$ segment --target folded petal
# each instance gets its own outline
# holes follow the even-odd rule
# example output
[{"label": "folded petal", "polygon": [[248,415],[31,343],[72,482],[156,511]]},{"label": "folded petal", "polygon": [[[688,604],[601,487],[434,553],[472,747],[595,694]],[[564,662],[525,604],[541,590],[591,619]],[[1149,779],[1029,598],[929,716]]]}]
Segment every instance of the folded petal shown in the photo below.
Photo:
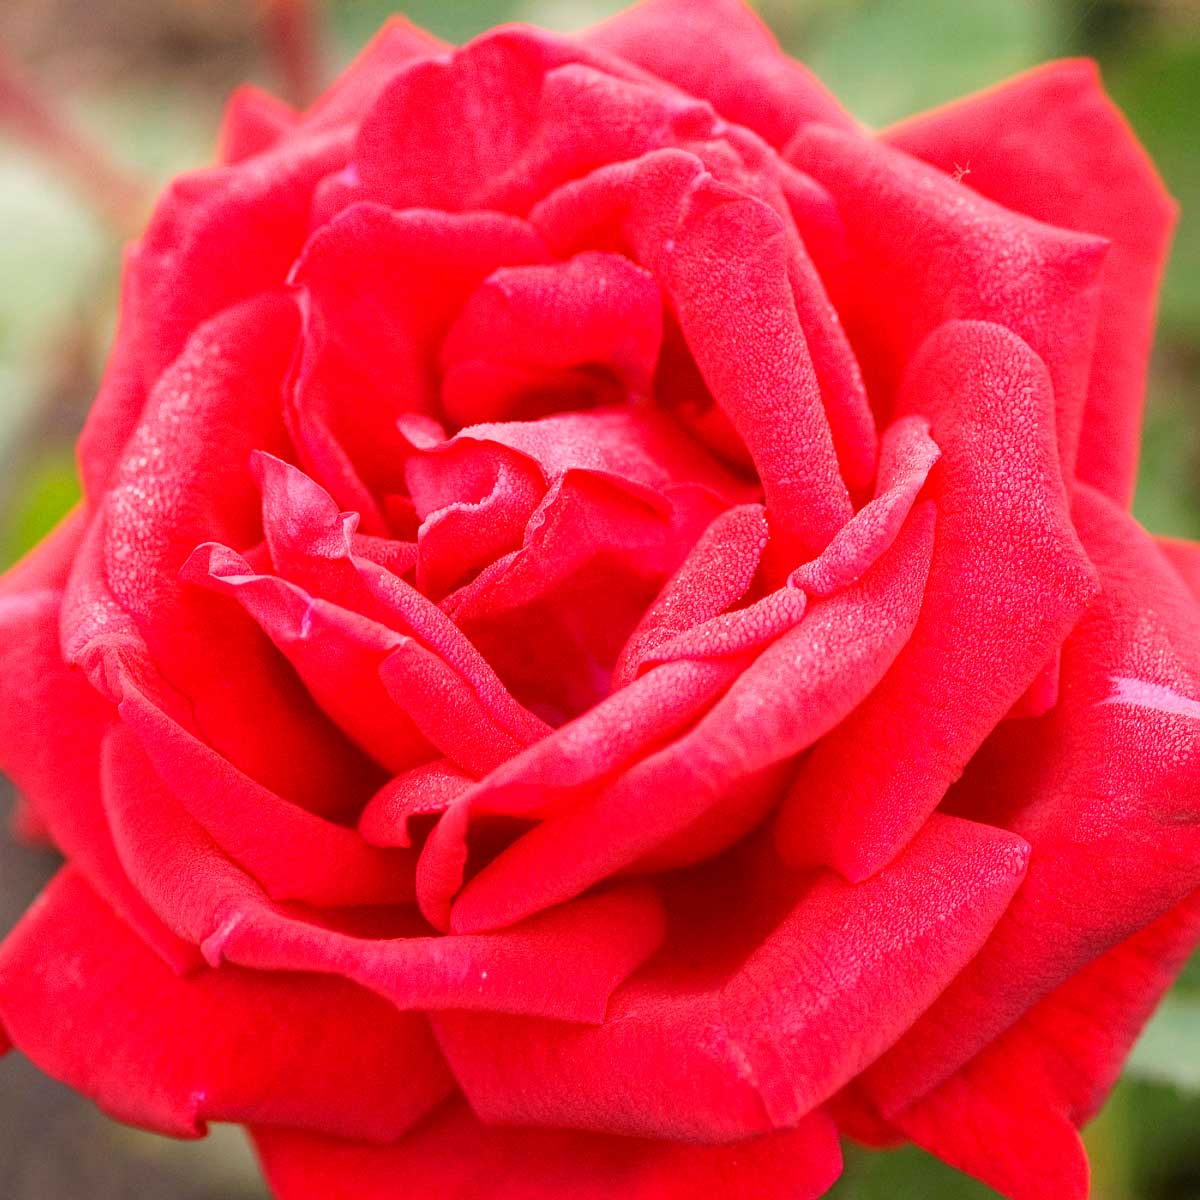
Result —
[{"label": "folded petal", "polygon": [[302,464],[347,508],[362,513],[367,533],[386,532],[371,526],[372,498],[400,489],[405,446],[394,424],[401,413],[437,411],[439,347],[463,303],[498,267],[544,261],[546,253],[537,235],[522,221],[490,211],[456,214],[420,209],[397,212],[376,203],[356,203],[334,217],[310,238],[289,280],[298,291],[304,316],[303,350],[290,383],[286,415]]},{"label": "folded petal", "polygon": [[271,1188],[279,1200],[391,1200],[400,1194],[414,1200],[560,1200],[688,1200],[710,1193],[731,1200],[817,1200],[832,1184],[842,1169],[835,1125],[823,1113],[815,1113],[795,1129],[730,1146],[686,1145],[563,1131],[495,1127],[482,1124],[462,1102],[448,1104],[393,1147],[377,1147],[314,1137],[296,1130],[257,1127],[252,1134]]},{"label": "folded petal", "polygon": [[442,404],[450,418],[463,426],[509,417],[541,415],[543,409],[586,406],[608,390],[616,401],[650,397],[662,326],[662,300],[652,275],[619,256],[591,251],[554,265],[503,269],[492,274],[467,302],[442,345]]},{"label": "folded petal", "polygon": [[181,577],[234,597],[289,661],[322,711],[357,745],[388,770],[401,771],[433,756],[433,748],[401,705],[392,701],[379,675],[382,662],[402,640],[401,635],[366,618],[316,598],[283,578],[255,573],[248,562],[229,548],[206,542],[185,564]]},{"label": "folded petal", "polygon": [[74,562],[62,616],[63,649],[69,661],[80,664],[103,693],[118,653],[148,659],[191,714],[202,739],[265,787],[317,812],[345,811],[347,800],[371,791],[380,782],[370,764],[321,715],[283,659],[236,605],[181,582],[177,573],[197,545],[213,538],[234,546],[250,546],[262,539],[259,502],[248,464],[253,449],[282,449],[285,437],[280,412],[280,386],[294,350],[297,327],[295,304],[275,295],[259,297],[227,311],[202,327],[154,388],[151,399]]},{"label": "folded petal", "polygon": [[938,508],[937,534],[926,596],[914,634],[873,696],[817,746],[803,764],[779,823],[780,846],[788,861],[830,864],[851,879],[863,879],[881,866],[920,827],[977,750],[1063,640],[1095,590],[1094,574],[1072,525],[1057,454],[1052,393],[1045,368],[1024,343],[1001,326],[970,322],[949,323],[928,339],[906,378],[900,408],[929,418],[941,456],[927,488]]},{"label": "folded petal", "polygon": [[367,845],[355,830],[320,817],[281,798],[239,771],[156,704],[133,677],[124,677],[118,711],[126,728],[133,732],[164,783],[220,849],[252,875],[272,898],[329,907],[395,903],[413,898],[413,864],[407,855]]},{"label": "folded petal", "polygon": [[199,945],[213,968],[228,963],[264,971],[298,971],[337,975],[375,991],[401,1010],[456,1008],[534,1013],[566,1021],[599,1021],[612,990],[659,947],[663,932],[662,903],[649,887],[629,885],[556,910],[503,933],[460,938],[435,937],[412,907],[349,910],[340,917],[326,912],[318,923],[310,907],[288,908],[271,902],[260,886],[224,855],[164,785],[153,764],[127,729],[110,733],[105,745],[104,800],[122,861],[149,904],[178,934]]},{"label": "folded petal", "polygon": [[743,505],[726,511],[716,518],[692,548],[684,562],[648,608],[624,646],[613,673],[614,693],[634,680],[655,651],[675,637],[734,606],[749,591],[768,541],[769,529],[764,510],[758,505]]},{"label": "folded petal", "polygon": [[872,140],[813,125],[803,129],[786,152],[788,158],[831,193],[847,232],[842,261],[824,264],[823,276],[858,354],[877,415],[886,422],[908,366],[924,339],[943,322],[959,319],[992,321],[1011,330],[1031,347],[1049,369],[1063,472],[1069,480],[1074,463],[1088,386],[1100,301],[1100,280],[1107,244],[1103,239],[1046,225],[992,203],[919,160]]},{"label": "folded petal", "polygon": [[385,846],[412,846],[410,821],[418,817],[438,815],[470,787],[474,781],[446,758],[420,765],[392,779],[379,790],[363,810],[358,826],[364,838],[371,844]]},{"label": "folded petal", "polygon": [[447,450],[467,442],[495,443],[520,453],[538,465],[548,483],[558,480],[568,471],[589,470],[662,492],[673,485],[693,484],[708,489],[727,502],[746,499],[754,490],[689,438],[671,417],[652,407],[623,405],[550,415],[538,420],[520,420],[474,424],[463,429],[447,443],[424,444],[421,449],[435,460]]},{"label": "folded petal", "polygon": [[[712,395],[729,416],[750,453],[764,487],[772,530],[788,550],[819,552],[852,512],[823,403],[820,383],[799,316],[792,281],[797,242],[793,226],[766,202],[717,181],[694,155],[664,149],[602,170],[560,189],[534,210],[531,219],[555,249],[573,247],[599,230],[613,229],[660,282],[670,301],[692,355]],[[798,444],[807,448],[799,462],[794,451]]]},{"label": "folded petal", "polygon": [[1033,856],[1027,881],[986,948],[955,981],[935,1007],[869,1074],[872,1095],[887,1114],[896,1111],[930,1090],[1020,1018],[1039,999],[1101,954],[1179,904],[1200,885],[1200,633],[1196,603],[1144,532],[1105,496],[1081,484],[1074,505],[1075,521],[1103,588],[1063,648],[1063,691],[1058,705],[1041,720],[1005,723],[989,741],[948,799],[953,810],[1011,828],[1033,845]]},{"label": "folded petal", "polygon": [[819,557],[796,568],[788,579],[791,584],[814,596],[826,596],[857,580],[894,541],[941,453],[929,434],[929,422],[925,417],[910,415],[894,421],[884,434],[874,499],[863,507],[836,535]]},{"label": "folded petal", "polygon": [[1083,417],[1076,474],[1126,506],[1131,499],[1138,458],[1142,406],[1157,291],[1177,210],[1128,123],[1103,90],[1094,62],[1078,60],[1047,64],[982,93],[908,120],[884,132],[883,140],[948,172],[963,170],[962,181],[969,187],[1007,207],[1053,225],[1101,236],[1112,242],[1101,275],[1100,313]]},{"label": "folded petal", "polygon": [[933,819],[901,857],[868,883],[850,885],[831,873],[793,875],[782,868],[763,837],[676,880],[668,897],[671,922],[665,950],[613,994],[604,1023],[596,1027],[445,1012],[434,1017],[438,1039],[475,1112],[488,1121],[542,1124],[685,1140],[734,1141],[770,1129],[792,1126],[846,1083],[901,1033],[980,947],[1022,880],[1028,846],[1008,832],[940,816]]},{"label": "folded petal", "polygon": [[629,864],[698,820],[730,789],[755,773],[805,750],[834,727],[872,691],[908,638],[920,611],[933,536],[933,512],[927,507],[918,510],[890,552],[856,586],[810,606],[799,624],[764,650],[706,715],[683,736],[637,763],[608,786],[527,832],[470,882],[453,906],[452,927],[460,931],[497,927],[573,895]]},{"label": "folded petal", "polygon": [[386,1141],[396,1139],[448,1094],[453,1084],[423,1016],[399,1013],[366,990],[327,976],[265,974],[228,966],[179,978],[135,936],[71,866],[63,869],[0,948],[0,1014],[15,1044],[48,1073],[91,1098],[116,1118],[178,1137],[202,1136],[209,1120],[283,1123],[331,1135]]},{"label": "folded petal", "polygon": [[[495,728],[509,747],[527,745],[549,731],[545,723],[514,699],[478,649],[437,605],[387,568],[354,552],[353,521],[339,512],[330,495],[299,470],[269,455],[256,455],[253,465],[263,491],[263,522],[272,559],[278,575],[320,599],[401,635],[396,647],[404,652],[388,671],[402,675],[407,663],[438,671],[438,659],[451,674],[441,676],[467,704],[483,706],[489,728]],[[441,711],[413,703],[410,715],[435,720]]]}]

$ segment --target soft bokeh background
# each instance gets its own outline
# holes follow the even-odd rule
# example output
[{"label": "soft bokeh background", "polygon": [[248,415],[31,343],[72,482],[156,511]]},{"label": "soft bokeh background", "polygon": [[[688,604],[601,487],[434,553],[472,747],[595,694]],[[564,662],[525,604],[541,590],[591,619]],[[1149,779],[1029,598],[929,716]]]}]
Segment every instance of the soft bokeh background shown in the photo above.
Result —
[{"label": "soft bokeh background", "polygon": [[[244,0],[0,0],[0,568],[9,563],[51,526],[77,495],[71,447],[96,386],[113,326],[120,244],[145,213],[142,199],[170,175],[210,160],[223,97],[245,78],[279,90],[303,85],[303,67],[280,55],[264,5]],[[758,6],[789,50],[812,65],[860,118],[881,125],[1052,57],[1085,54],[1100,60],[1106,82],[1148,147],[1184,211],[1162,301],[1136,511],[1153,531],[1200,538],[1200,0],[760,0]],[[0,1063],[0,1193],[12,1200],[252,1200],[265,1195],[239,1134],[226,1128],[200,1143],[175,1143],[119,1127],[15,1055]],[[1087,1135],[1095,1168],[1094,1200],[1200,1200],[1200,965],[1196,963],[1143,1038],[1114,1097]],[[875,1157],[852,1153],[836,1200],[964,1200],[993,1195],[913,1149]],[[621,7],[611,0],[409,0],[407,14],[447,38],[461,40],[500,20],[519,19],[574,29]],[[318,7],[325,71],[343,64],[395,6],[380,0],[331,0]],[[4,85],[15,75],[36,88],[88,141],[73,173],[31,147],[37,121]],[[9,928],[55,867],[54,856],[0,840],[0,933]],[[12,800],[0,779],[0,805],[6,813]]]}]

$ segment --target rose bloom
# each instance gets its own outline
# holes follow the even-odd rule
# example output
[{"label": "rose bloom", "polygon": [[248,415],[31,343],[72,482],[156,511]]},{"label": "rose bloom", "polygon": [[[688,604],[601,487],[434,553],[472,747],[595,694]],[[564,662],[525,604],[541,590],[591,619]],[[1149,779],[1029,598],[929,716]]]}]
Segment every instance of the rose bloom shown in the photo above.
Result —
[{"label": "rose bloom", "polygon": [[908,1138],[1019,1200],[1083,1198],[1089,1171],[1076,1129],[1098,1109],[1138,1031],[1200,935],[1200,546],[1151,538],[1129,517],[1155,287],[1175,214],[1152,168],[1086,62],[1061,62],[876,135],[859,126],[736,0],[653,0],[573,39],[507,26],[455,50],[397,19],[306,113],[246,88],[229,105],[220,165],[175,181],[127,259],[118,339],[78,452],[86,499],[5,581],[0,606],[0,757],[23,794],[22,829],[57,846],[67,861],[0,951],[0,1015],[10,1043],[120,1119],[185,1138],[218,1120],[247,1124],[279,1200],[807,1198],[838,1176],[842,1135],[879,1146]]}]

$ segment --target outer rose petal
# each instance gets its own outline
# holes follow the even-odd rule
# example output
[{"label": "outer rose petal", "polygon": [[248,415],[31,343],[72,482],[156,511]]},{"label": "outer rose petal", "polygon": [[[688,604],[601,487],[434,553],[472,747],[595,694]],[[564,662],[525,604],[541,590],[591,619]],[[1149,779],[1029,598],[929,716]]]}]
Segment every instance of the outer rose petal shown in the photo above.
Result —
[{"label": "outer rose petal", "polygon": [[131,676],[124,677],[118,710],[126,728],[134,733],[164,783],[225,854],[250,873],[273,899],[296,901],[319,907],[393,904],[412,899],[412,867],[406,855],[369,846],[350,828],[317,816],[279,797],[249,778],[161,709]]},{"label": "outer rose petal", "polygon": [[250,163],[210,168],[179,177],[165,191],[146,230],[126,256],[117,339],[102,385],[78,445],[85,494],[97,500],[119,461],[123,447],[137,425],[150,390],[166,366],[175,359],[198,326],[232,304],[281,287],[308,234],[311,195],[319,179],[345,164],[350,144],[347,132],[334,130],[309,138],[287,141],[255,157]]},{"label": "outer rose petal", "polygon": [[218,138],[218,161],[226,165],[236,163],[271,148],[296,126],[296,111],[284,101],[251,84],[245,84],[235,90],[226,105]]},{"label": "outer rose petal", "polygon": [[619,55],[693,95],[709,100],[725,118],[754,130],[774,146],[781,148],[800,127],[812,120],[844,128],[854,128],[853,120],[808,68],[788,57],[752,10],[740,0],[645,0],[581,35],[587,43]]},{"label": "outer rose petal", "polygon": [[948,801],[955,810],[1014,829],[1035,848],[1025,884],[985,948],[941,997],[937,1005],[868,1075],[869,1090],[887,1115],[904,1107],[935,1086],[1017,1020],[1037,1000],[1102,953],[1178,904],[1200,884],[1200,628],[1196,604],[1143,531],[1109,499],[1081,484],[1074,505],[1075,523],[1099,572],[1103,590],[1063,648],[1063,698],[1041,721],[1005,723],[985,745]]},{"label": "outer rose petal", "polygon": [[1089,1167],[1075,1128],[1093,1117],[1113,1084],[1136,1037],[1200,938],[1200,896],[1193,897],[1094,961],[1036,1005],[1019,1023],[947,1082],[892,1119],[893,1123],[925,1148],[1017,1200],[1087,1200]]},{"label": "outer rose petal", "polygon": [[789,861],[828,863],[853,880],[876,871],[918,829],[981,744],[1062,641],[1095,591],[1094,575],[1071,524],[1057,453],[1051,390],[1045,368],[1027,346],[1006,329],[985,323],[953,322],[929,337],[906,378],[900,408],[928,416],[942,457],[929,478],[939,511],[937,533],[926,598],[914,634],[875,693],[817,746],[805,762],[780,817],[779,844]]},{"label": "outer rose petal", "polygon": [[62,594],[45,590],[0,598],[0,766],[11,775],[35,819],[54,844],[133,929],[177,971],[198,965],[198,953],[163,924],[130,882],[119,861],[100,800],[100,742],[115,718],[114,710],[91,687],[81,672],[67,668],[59,653],[58,626]]},{"label": "outer rose petal", "polygon": [[1157,290],[1177,209],[1127,123],[1103,91],[1094,62],[1068,61],[1042,66],[994,88],[908,120],[882,134],[884,140],[949,172],[965,167],[964,184],[1008,207],[1054,225],[1103,236],[1112,242],[1101,276],[1101,306],[1083,419],[1076,475],[1126,505],[1131,499],[1136,472],[1143,396]]},{"label": "outer rose petal", "polygon": [[1100,300],[1099,279],[1108,243],[1099,238],[1045,225],[991,203],[931,167],[887,146],[822,127],[809,125],[788,148],[788,158],[826,188],[834,198],[848,234],[844,261],[823,264],[823,277],[858,352],[877,412],[886,421],[903,376],[923,340],[942,323],[957,319],[986,320],[1011,330],[1034,350],[1050,373],[1063,475],[1070,479],[1087,391]]},{"label": "outer rose petal", "polygon": [[1159,538],[1157,542],[1159,548],[1171,563],[1185,584],[1200,603],[1200,543],[1181,539]]},{"label": "outer rose petal", "polygon": [[332,85],[321,95],[303,115],[304,126],[318,129],[360,121],[382,91],[401,69],[414,60],[447,51],[449,45],[400,14],[387,17],[379,30]]},{"label": "outer rose petal", "polygon": [[840,1088],[898,1036],[978,950],[1020,883],[1029,852],[1025,843],[1007,832],[951,818],[934,817],[901,857],[868,883],[849,885],[830,872],[794,875],[781,868],[764,837],[676,881],[668,902],[671,919],[666,949],[613,994],[605,1022],[596,1027],[448,1012],[435,1016],[435,1031],[473,1108],[486,1120],[566,1126],[643,1136],[730,1141],[794,1123]]},{"label": "outer rose petal", "polygon": [[341,1136],[391,1141],[447,1096],[453,1084],[422,1016],[399,1013],[369,992],[340,980],[297,974],[265,974],[228,966],[178,979],[123,923],[69,866],[54,880],[0,949],[0,1013],[16,1044],[45,1071],[93,1099],[117,1118],[183,1138],[203,1134],[207,1120],[282,1122]]},{"label": "outer rose petal", "polygon": [[434,1200],[630,1200],[692,1200],[706,1194],[726,1200],[817,1200],[833,1183],[842,1169],[836,1127],[823,1113],[814,1113],[796,1129],[728,1146],[689,1145],[553,1130],[499,1128],[482,1125],[461,1102],[446,1106],[393,1147],[374,1147],[313,1137],[293,1130],[258,1128],[252,1134],[268,1180],[278,1200]]}]

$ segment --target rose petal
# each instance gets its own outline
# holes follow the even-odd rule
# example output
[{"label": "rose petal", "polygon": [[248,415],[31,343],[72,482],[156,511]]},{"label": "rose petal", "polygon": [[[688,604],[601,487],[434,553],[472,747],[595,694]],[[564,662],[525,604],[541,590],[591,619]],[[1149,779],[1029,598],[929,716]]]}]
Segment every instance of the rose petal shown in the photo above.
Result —
[{"label": "rose petal", "polygon": [[289,661],[320,708],[348,737],[389,771],[401,771],[431,757],[435,752],[403,706],[393,702],[379,675],[383,661],[402,640],[402,636],[362,616],[314,598],[300,588],[278,577],[254,573],[247,561],[227,548],[210,542],[198,548],[181,571],[182,578],[234,597]]},{"label": "rose petal", "polygon": [[364,809],[359,821],[359,831],[367,841],[374,845],[408,847],[412,845],[409,823],[415,817],[440,814],[470,787],[474,781],[446,758],[423,764],[392,779],[379,790]]},{"label": "rose petal", "polygon": [[562,1131],[496,1128],[482,1125],[465,1104],[457,1103],[445,1107],[393,1147],[376,1147],[317,1138],[294,1130],[255,1128],[252,1135],[272,1190],[279,1200],[391,1200],[400,1193],[413,1200],[562,1200],[688,1200],[700,1194],[720,1195],[724,1200],[817,1200],[832,1184],[842,1169],[836,1129],[824,1114],[815,1113],[795,1129],[731,1146],[686,1145]]},{"label": "rose petal", "polygon": [[66,659],[83,667],[103,693],[120,654],[152,661],[208,744],[267,788],[318,813],[345,812],[346,802],[379,784],[374,768],[322,717],[285,662],[238,607],[180,582],[177,573],[198,543],[215,538],[232,545],[251,545],[262,537],[258,501],[247,463],[254,448],[283,448],[279,385],[295,347],[296,313],[291,301],[266,295],[229,310],[201,328],[155,388],[148,407],[73,564],[61,622]]},{"label": "rose petal", "polygon": [[[591,252],[554,265],[507,268],[493,273],[466,303],[442,345],[442,403],[450,418],[463,426],[513,416],[541,415],[527,407],[536,401],[537,385],[552,389],[580,368],[599,368],[612,372],[612,384],[624,389],[618,400],[634,397],[649,398],[661,335],[662,304],[657,285],[649,273],[617,255]],[[594,377],[580,376],[578,384],[585,403],[588,386],[597,387]],[[526,387],[514,391],[513,382],[527,379]],[[533,393],[522,408],[522,392]]]},{"label": "rose petal", "polygon": [[321,178],[345,165],[351,143],[347,131],[334,129],[301,139],[288,139],[244,163],[208,168],[177,177],[164,191],[146,231],[125,257],[116,345],[79,443],[79,457],[86,495],[98,500],[122,456],[123,448],[137,426],[149,395],[166,366],[176,359],[199,326],[219,312],[249,298],[280,289],[307,236],[312,192]]},{"label": "rose petal", "polygon": [[661,902],[648,887],[629,886],[556,910],[503,933],[462,938],[432,937],[414,909],[362,910],[345,914],[348,931],[313,921],[310,908],[293,911],[270,902],[256,883],[225,857],[165,787],[144,752],[127,730],[118,730],[106,740],[105,803],[124,865],[149,903],[180,935],[199,944],[212,967],[226,962],[266,971],[305,971],[337,975],[364,985],[403,1010],[454,1008],[532,1013],[568,1021],[600,1021],[610,992],[659,946],[663,934]]},{"label": "rose petal", "polygon": [[[398,490],[406,447],[394,424],[406,412],[433,413],[438,403],[438,355],[441,342],[466,298],[498,267],[543,261],[547,254],[535,232],[522,222],[494,212],[454,214],[418,209],[398,213],[374,203],[356,203],[313,234],[290,277],[301,298],[304,321],[303,352],[297,364],[285,413],[303,465],[345,506],[367,517],[376,506],[370,496]],[[363,526],[368,533],[383,533],[377,514]]]},{"label": "rose petal", "polygon": [[610,689],[611,670],[624,642],[668,574],[672,572],[724,504],[706,485],[668,485],[660,491],[601,472],[571,469],[561,475],[529,522],[523,546],[492,564],[443,603],[459,627],[486,656],[517,696],[556,725],[597,703]]},{"label": "rose petal", "polygon": [[684,563],[665,585],[626,643],[614,669],[612,686],[615,692],[631,683],[658,648],[677,636],[730,608],[750,590],[770,533],[765,513],[760,505],[746,505],[730,509],[716,518],[693,547]]},{"label": "rose petal", "polygon": [[412,862],[405,855],[366,845],[355,831],[325,820],[278,797],[249,778],[171,718],[127,675],[123,680],[118,710],[124,723],[132,730],[164,783],[222,851],[252,875],[272,898],[329,907],[395,903],[413,898]]},{"label": "rose petal", "polygon": [[[389,570],[353,553],[350,524],[323,489],[295,468],[269,455],[256,455],[253,465],[263,491],[263,522],[276,571],[311,594],[367,618],[412,640],[403,659],[408,661],[423,648],[446,664],[460,680],[460,687],[485,708],[488,720],[518,745],[526,745],[544,735],[548,726],[515,700],[480,653],[439,607]],[[437,713],[424,711],[431,719]]]},{"label": "rose petal", "polygon": [[[749,449],[763,483],[773,532],[781,540],[782,552],[818,553],[852,513],[823,404],[821,389],[797,311],[792,275],[798,242],[786,219],[764,202],[717,181],[694,155],[665,150],[597,171],[578,183],[566,185],[535,209],[530,218],[556,250],[573,246],[596,229],[615,228],[664,288],[705,382]],[[797,461],[795,446],[805,445],[806,453]]]},{"label": "rose petal", "polygon": [[907,640],[920,610],[933,538],[933,512],[927,507],[919,509],[893,548],[856,586],[810,606],[801,623],[766,649],[734,682],[729,690],[687,734],[640,762],[600,792],[527,832],[472,880],[455,902],[451,925],[457,931],[494,928],[577,894],[688,827],[721,799],[723,793],[747,776],[805,750],[836,725],[870,693]]},{"label": "rose petal", "polygon": [[986,744],[949,800],[955,809],[1014,829],[1035,847],[1029,877],[991,941],[928,1015],[870,1074],[872,1096],[890,1113],[934,1087],[1017,1020],[1032,1004],[1104,951],[1162,915],[1200,885],[1200,631],[1196,604],[1147,537],[1130,518],[1098,493],[1081,484],[1074,505],[1075,524],[1100,575],[1102,591],[1064,647],[1062,696],[1057,707],[1038,722],[1007,723]]},{"label": "rose petal", "polygon": [[929,421],[923,417],[910,415],[893,422],[884,435],[874,499],[860,510],[836,535],[819,557],[795,569],[789,578],[790,584],[814,596],[827,596],[857,580],[892,544],[908,515],[931,470],[941,456],[941,451],[929,435]]},{"label": "rose petal", "polygon": [[847,257],[841,265],[826,267],[825,279],[863,365],[876,414],[886,421],[910,360],[926,337],[943,322],[959,319],[994,321],[1021,337],[1046,364],[1052,381],[1059,449],[1065,477],[1071,476],[1087,390],[1100,301],[1099,280],[1108,243],[1102,239],[1045,225],[991,203],[935,169],[877,142],[816,125],[804,128],[787,150],[787,158],[826,188],[836,201],[847,232]]},{"label": "rose petal", "polygon": [[[183,972],[199,964],[198,954],[161,922],[130,882],[119,861],[100,801],[100,741],[116,717],[112,708],[90,687],[82,673],[68,669],[59,652],[58,625],[62,594],[41,590],[0,599],[0,762],[55,845],[136,934],[176,971]],[[45,734],[52,727],[53,739]]]},{"label": "rose petal", "polygon": [[434,1018],[438,1039],[475,1112],[485,1121],[540,1124],[688,1140],[731,1141],[796,1122],[840,1088],[902,1032],[978,949],[1022,880],[1029,848],[1007,831],[935,816],[901,857],[868,883],[851,886],[832,874],[789,875],[761,840],[677,882],[667,950],[613,994],[604,1023],[591,1029],[544,1021],[442,1013]]},{"label": "rose petal", "polygon": [[1090,369],[1076,474],[1126,505],[1131,498],[1137,463],[1142,404],[1157,291],[1177,210],[1136,137],[1102,88],[1095,63],[1079,60],[1047,64],[987,91],[907,121],[883,133],[884,140],[947,171],[964,168],[963,183],[1007,207],[1057,226],[1106,237],[1112,242],[1102,273],[1099,323]]},{"label": "rose petal", "polygon": [[1200,902],[1195,896],[1108,952],[1038,1003],[1018,1024],[950,1080],[892,1119],[905,1133],[928,1150],[1017,1200],[1087,1200],[1089,1170],[1076,1128],[1094,1116],[1114,1082],[1135,1039],[1200,938]]},{"label": "rose petal", "polygon": [[423,1016],[399,1013],[365,990],[326,976],[265,974],[228,966],[178,978],[132,933],[71,866],[62,870],[0,948],[0,1013],[17,1046],[47,1072],[92,1099],[113,1117],[178,1137],[202,1136],[209,1120],[280,1122],[334,1135],[385,1141],[395,1140],[447,1095],[453,1084]]},{"label": "rose petal", "polygon": [[667,80],[689,94],[706,98],[728,119],[752,129],[774,145],[781,148],[798,129],[812,120],[852,129],[855,122],[809,70],[783,53],[772,34],[747,5],[735,0],[647,0],[586,31],[584,41],[630,61]]},{"label": "rose petal", "polygon": [[297,113],[289,104],[252,84],[244,84],[234,90],[225,106],[218,138],[218,161],[226,165],[238,163],[270,149],[296,127]]},{"label": "rose petal", "polygon": [[1072,526],[1058,460],[1051,389],[1045,368],[1024,343],[999,325],[950,322],[929,338],[906,378],[900,408],[927,416],[942,454],[928,487],[938,506],[938,530],[926,597],[915,632],[874,695],[815,748],[802,767],[780,819],[780,848],[788,861],[830,864],[851,879],[863,879],[879,868],[919,828],[986,737],[1031,683],[1039,668],[1062,641],[1095,591],[1094,575]]},{"label": "rose petal", "polygon": [[446,43],[401,15],[395,14],[387,16],[380,28],[332,84],[303,115],[304,125],[319,129],[347,123],[357,124],[396,74],[413,60],[443,52],[449,47]]}]

